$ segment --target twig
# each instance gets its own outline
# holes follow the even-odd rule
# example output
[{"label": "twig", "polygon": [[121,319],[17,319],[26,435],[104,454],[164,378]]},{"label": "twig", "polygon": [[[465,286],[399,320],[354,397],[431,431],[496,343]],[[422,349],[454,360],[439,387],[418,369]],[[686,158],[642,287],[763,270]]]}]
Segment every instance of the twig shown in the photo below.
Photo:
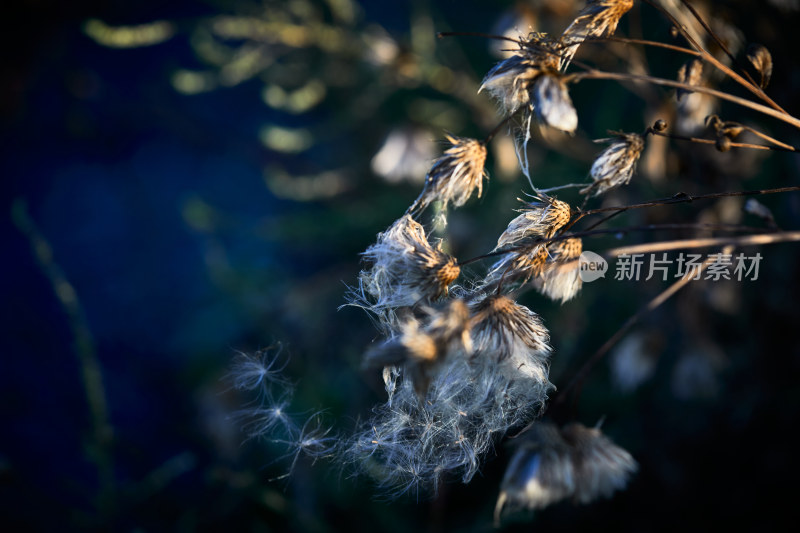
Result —
[{"label": "twig", "polygon": [[594,69],[590,69],[585,72],[573,74],[571,79],[579,81],[585,79],[609,79],[625,81],[639,81],[684,89],[688,91],[708,94],[754,110],[792,125],[800,130],[800,120],[781,110],[777,110],[749,100],[707,87],[697,86],[676,81],[644,75],[607,72]]},{"label": "twig", "polygon": [[700,248],[731,244],[738,246],[761,245],[784,242],[800,241],[800,231],[791,231],[789,232],[776,232],[764,234],[741,236],[702,238],[668,241],[625,246],[607,250],[603,255],[610,257],[616,257],[624,254],[649,253],[691,248]]},{"label": "twig", "polygon": [[700,15],[692,5],[685,0],[680,0],[709,35],[730,59],[742,72],[753,87],[761,88],[731,52],[727,46]]},{"label": "twig", "polygon": [[713,193],[693,196],[682,192],[676,194],[672,197],[639,204],[633,204],[625,206],[598,208],[582,212],[584,216],[613,211],[624,211],[649,207],[668,205],[683,203],[690,203],[696,200],[700,200],[713,199],[725,197],[748,196],[800,191],[800,186],[790,186],[780,188]]},{"label": "twig", "polygon": [[[729,146],[732,147],[772,151],[793,152],[798,152],[798,149],[777,141],[781,145],[770,146],[747,143],[730,142]],[[675,140],[687,141],[702,144],[716,144],[716,140],[685,136],[663,132],[651,131],[651,134]],[[755,135],[762,136],[757,133],[753,132]]]},{"label": "twig", "polygon": [[723,72],[735,81],[767,103],[772,109],[790,117],[788,113],[770,98],[766,94],[759,86],[750,83],[730,68],[722,63],[690,36],[685,27],[681,24],[662,6],[657,4],[651,0],[644,0],[649,4],[666,16],[675,27],[683,36],[701,55],[702,59],[710,63]]}]

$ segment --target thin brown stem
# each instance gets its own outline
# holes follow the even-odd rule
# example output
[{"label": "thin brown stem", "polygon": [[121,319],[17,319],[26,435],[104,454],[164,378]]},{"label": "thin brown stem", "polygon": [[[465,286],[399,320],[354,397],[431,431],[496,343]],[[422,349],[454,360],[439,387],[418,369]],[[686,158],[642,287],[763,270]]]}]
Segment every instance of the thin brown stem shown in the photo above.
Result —
[{"label": "thin brown stem", "polygon": [[775,232],[755,235],[720,237],[667,241],[619,247],[605,251],[603,255],[607,257],[617,257],[621,255],[627,255],[670,251],[680,249],[703,248],[730,244],[738,246],[763,245],[784,242],[791,242],[800,241],[800,231],[792,231],[788,232]]},{"label": "thin brown stem", "polygon": [[[662,13],[694,48],[699,52],[702,59],[710,63],[719,70],[767,103],[772,109],[789,117],[792,117],[783,108],[776,103],[758,86],[750,83],[730,68],[719,61],[693,38],[691,36],[684,26],[677,21],[672,14],[667,11],[664,7],[650,0],[643,0]],[[800,127],[797,123],[793,125]]]},{"label": "thin brown stem", "polygon": [[610,41],[631,44],[635,44],[666,49],[698,57],[702,55],[700,52],[687,48],[660,42],[643,39],[638,39],[610,36],[600,38],[594,38],[585,40],[584,43],[602,43],[606,41]]},{"label": "thin brown stem", "polygon": [[594,79],[610,79],[624,81],[639,81],[684,89],[691,92],[705,93],[756,111],[792,125],[800,130],[800,119],[794,117],[782,110],[777,110],[749,100],[720,91],[706,87],[692,85],[676,81],[644,75],[606,72],[592,69],[585,72],[572,75],[571,80]]},{"label": "thin brown stem", "polygon": [[[799,150],[783,143],[779,146],[770,146],[746,143],[731,142],[729,145],[731,147],[773,151],[794,152],[798,152]],[[716,144],[716,140],[685,136],[663,132],[651,131],[652,134],[676,140],[686,141],[701,144]]]},{"label": "thin brown stem", "polygon": [[637,209],[650,207],[692,202],[696,200],[700,200],[713,199],[732,196],[749,196],[800,191],[800,186],[791,186],[780,188],[713,193],[693,196],[686,193],[681,192],[671,197],[638,204],[632,204],[625,206],[599,208],[582,212],[584,216],[607,212],[618,211],[625,211],[631,209]]},{"label": "thin brown stem", "polygon": [[727,46],[719,37],[701,16],[693,6],[685,0],[680,0],[709,35],[729,58],[742,72],[753,87],[761,89],[760,87],[746,70],[731,52]]}]

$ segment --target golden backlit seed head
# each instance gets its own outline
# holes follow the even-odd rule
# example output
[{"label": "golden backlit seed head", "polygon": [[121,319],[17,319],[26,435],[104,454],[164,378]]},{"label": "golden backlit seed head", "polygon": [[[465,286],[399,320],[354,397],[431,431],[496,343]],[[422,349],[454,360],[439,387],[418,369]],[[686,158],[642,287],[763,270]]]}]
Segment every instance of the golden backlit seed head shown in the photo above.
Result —
[{"label": "golden backlit seed head", "polygon": [[425,208],[435,201],[441,201],[446,209],[448,204],[452,204],[457,207],[463,206],[476,190],[478,198],[482,195],[483,181],[486,177],[485,164],[487,153],[485,145],[480,141],[473,139],[446,135],[447,140],[452,144],[433,165],[427,175],[422,193],[408,212]]}]

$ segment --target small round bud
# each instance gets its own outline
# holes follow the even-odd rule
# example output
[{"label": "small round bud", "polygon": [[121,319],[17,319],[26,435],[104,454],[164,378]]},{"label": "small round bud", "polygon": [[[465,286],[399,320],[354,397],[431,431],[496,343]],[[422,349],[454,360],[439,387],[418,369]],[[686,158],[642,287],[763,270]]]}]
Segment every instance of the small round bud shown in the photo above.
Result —
[{"label": "small round bud", "polygon": [[666,130],[668,126],[667,122],[662,119],[658,119],[653,125],[653,130],[657,132],[662,132]]},{"label": "small round bud", "polygon": [[726,152],[730,150],[731,146],[731,141],[728,137],[720,136],[717,140],[715,145],[718,151],[722,152]]}]

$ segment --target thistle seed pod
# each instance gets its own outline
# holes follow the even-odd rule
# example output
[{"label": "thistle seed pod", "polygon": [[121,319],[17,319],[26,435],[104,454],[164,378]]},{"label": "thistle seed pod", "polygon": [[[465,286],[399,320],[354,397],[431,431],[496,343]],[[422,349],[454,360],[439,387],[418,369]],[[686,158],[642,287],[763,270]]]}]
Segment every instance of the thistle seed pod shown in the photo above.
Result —
[{"label": "thistle seed pod", "polygon": [[[473,306],[474,315],[472,321],[473,357],[494,357],[500,360],[512,359],[530,367],[540,367],[546,365],[551,349],[549,345],[549,334],[538,315],[526,307],[515,302],[505,295],[493,295],[485,298]],[[535,368],[523,370],[541,376],[546,376],[546,366],[542,372]]]},{"label": "thistle seed pod", "polygon": [[522,209],[517,211],[521,214],[512,220],[503,234],[499,238],[494,251],[506,246],[514,245],[525,239],[536,237],[545,239],[550,238],[562,227],[569,222],[571,215],[571,207],[565,202],[545,196],[535,196],[535,201],[527,203]]},{"label": "thistle seed pod", "polygon": [[441,242],[435,248],[428,242],[424,228],[409,215],[405,215],[394,223],[386,232],[379,234],[377,243],[369,247],[364,253],[365,260],[371,267],[361,272],[359,278],[359,290],[351,294],[351,303],[377,313],[386,309],[412,306],[420,302],[431,301],[445,294],[449,285],[460,275],[460,268],[454,258],[441,250]]},{"label": "thistle seed pod", "polygon": [[477,140],[446,135],[447,140],[452,144],[433,165],[427,175],[422,193],[409,210],[409,212],[425,209],[428,205],[437,200],[441,201],[445,208],[451,203],[457,207],[463,206],[477,188],[478,197],[482,195],[483,180],[487,175],[484,169],[487,151],[483,143]]},{"label": "thistle seed pod", "polygon": [[[591,167],[590,174],[594,181],[592,185],[581,190],[581,194],[593,193],[594,197],[620,186],[629,183],[645,145],[644,139],[641,135],[633,133],[619,133],[614,142],[599,155]],[[611,139],[604,139],[595,142],[603,142]]]},{"label": "thistle seed pod", "polygon": [[530,279],[540,275],[546,267],[549,257],[546,245],[537,245],[528,250],[517,252],[510,252],[504,256],[492,266],[480,286],[485,289],[502,281],[507,283],[518,282],[526,283]]}]

